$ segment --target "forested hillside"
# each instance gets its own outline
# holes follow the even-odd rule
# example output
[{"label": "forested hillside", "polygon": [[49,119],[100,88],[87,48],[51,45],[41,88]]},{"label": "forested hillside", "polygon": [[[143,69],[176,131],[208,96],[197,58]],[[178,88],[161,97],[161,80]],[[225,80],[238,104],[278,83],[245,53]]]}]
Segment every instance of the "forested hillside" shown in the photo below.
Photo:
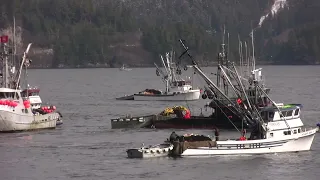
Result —
[{"label": "forested hillside", "polygon": [[242,40],[250,41],[250,29],[255,28],[256,55],[259,62],[265,62],[281,64],[314,64],[319,63],[320,54],[319,45],[320,36],[318,15],[320,1],[316,0],[288,0],[287,5],[273,17],[269,16],[259,28],[258,26],[261,16],[267,14],[274,3],[274,0],[4,0],[0,5],[0,30],[7,34],[11,31],[13,24],[13,16],[15,16],[17,29],[17,41],[19,53],[30,42],[34,42],[33,51],[34,66],[43,67],[108,67],[118,66],[123,63],[133,66],[145,66],[150,65],[159,60],[159,55],[173,49],[180,52],[179,38],[185,39],[198,60],[205,63],[215,62],[216,54],[221,42],[222,30],[224,25],[230,34],[230,57],[238,60],[238,34]]}]

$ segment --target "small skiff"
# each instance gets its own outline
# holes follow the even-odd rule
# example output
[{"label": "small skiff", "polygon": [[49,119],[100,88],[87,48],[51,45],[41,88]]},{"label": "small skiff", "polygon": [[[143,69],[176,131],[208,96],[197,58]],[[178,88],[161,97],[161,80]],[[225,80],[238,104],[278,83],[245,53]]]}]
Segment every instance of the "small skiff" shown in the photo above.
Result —
[{"label": "small skiff", "polygon": [[173,145],[169,143],[165,143],[161,144],[153,145],[146,147],[144,145],[140,148],[134,149],[129,149],[126,151],[128,156],[128,158],[143,158],[160,157],[169,156],[169,152],[173,149]]}]

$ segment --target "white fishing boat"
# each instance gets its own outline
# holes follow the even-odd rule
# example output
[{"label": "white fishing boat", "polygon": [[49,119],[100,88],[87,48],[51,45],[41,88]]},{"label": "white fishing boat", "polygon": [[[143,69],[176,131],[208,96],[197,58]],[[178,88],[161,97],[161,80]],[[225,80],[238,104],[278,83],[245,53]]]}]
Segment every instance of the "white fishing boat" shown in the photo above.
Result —
[{"label": "white fishing boat", "polygon": [[25,68],[25,74],[27,74],[27,68],[30,64],[31,60],[27,59],[27,55],[31,46],[31,42],[28,46],[23,56],[20,66],[19,71],[15,73],[15,66],[10,63],[15,62],[8,58],[13,56],[12,51],[9,46],[8,41],[4,42],[1,42],[0,55],[1,53],[3,61],[2,68],[2,79],[0,91],[0,132],[6,132],[19,131],[40,129],[51,128],[56,128],[56,123],[59,118],[59,114],[55,112],[45,114],[41,114],[32,110],[30,103],[30,99],[27,93],[26,96],[22,95],[20,87],[21,82],[20,78],[22,73],[23,67]]},{"label": "white fishing boat", "polygon": [[151,89],[147,89],[134,95],[134,100],[143,101],[185,101],[198,100],[200,97],[200,89],[196,88],[193,88],[190,77],[188,80],[181,78],[181,70],[174,65],[176,65],[173,61],[174,52],[166,53],[166,63],[161,55],[161,58],[165,71],[164,73],[155,63],[157,71],[156,71],[158,76],[161,75],[166,87],[165,91]]},{"label": "white fishing boat", "polygon": [[[262,125],[265,129],[265,130],[257,128],[256,131],[251,132],[251,135],[247,140],[243,135],[241,139],[232,139],[221,141],[215,141],[215,145],[210,147],[199,147],[187,148],[181,152],[176,152],[175,155],[186,156],[199,156],[222,155],[247,154],[263,154],[270,153],[293,152],[306,151],[310,150],[313,141],[317,131],[318,131],[319,127],[313,128],[305,128],[303,123],[300,118],[301,106],[296,104],[290,104],[290,105],[271,108],[261,111],[265,121]],[[177,146],[181,146],[180,141],[174,145]],[[277,112],[279,107],[281,113]]]},{"label": "white fishing boat", "polygon": [[144,91],[134,94],[134,100],[139,101],[187,101],[198,100],[200,96],[200,89],[192,89],[192,87],[191,83],[187,81],[182,80],[180,81],[176,81],[171,84],[174,84],[170,87],[170,91],[166,91],[164,92],[160,90],[147,89]]},{"label": "white fishing boat", "polygon": [[[190,148],[179,148],[180,142],[175,142],[175,150],[180,149],[180,151],[175,151],[174,154],[184,156],[230,155],[241,154],[257,154],[306,151],[310,149],[316,133],[319,129],[319,127],[311,128],[307,129],[300,118],[301,108],[301,104],[292,104],[284,105],[280,103],[276,104],[268,95],[263,87],[260,86],[259,81],[261,78],[259,71],[253,70],[251,74],[252,76],[250,86],[251,91],[246,91],[236,68],[232,62],[231,64],[233,69],[229,69],[238,81],[238,88],[235,87],[230,80],[230,75],[225,73],[224,76],[228,81],[238,98],[234,103],[218,86],[209,79],[197,65],[196,61],[192,58],[182,40],[180,40],[181,43],[186,50],[184,54],[187,52],[193,63],[193,67],[197,73],[204,79],[207,84],[207,89],[220,94],[227,102],[239,115],[245,121],[249,123],[252,130],[250,137],[248,139],[245,137],[245,133],[238,139],[220,141],[220,140],[215,141],[215,145],[194,147]],[[248,96],[255,96],[270,105],[262,106],[255,104],[253,100]]]},{"label": "white fishing boat", "polygon": [[126,151],[127,153],[128,158],[144,158],[159,157],[163,157],[168,156],[170,151],[173,149],[173,145],[169,143],[162,143],[164,144],[152,145],[145,147],[143,144],[141,148],[133,149],[129,149]]},{"label": "white fishing boat", "polygon": [[[200,156],[223,155],[263,154],[306,151],[310,150],[315,136],[319,130],[319,126],[311,128],[305,127],[300,117],[302,105],[298,104],[291,104],[283,105],[283,103],[276,103],[271,99],[266,91],[260,84],[261,77],[260,70],[252,70],[248,89],[244,87],[242,81],[235,66],[231,62],[229,70],[231,74],[224,73],[223,75],[227,80],[236,95],[237,99],[235,100],[230,99],[218,86],[210,80],[198,66],[196,62],[188,52],[189,49],[185,46],[182,40],[180,42],[186,50],[183,54],[188,54],[192,61],[194,70],[202,77],[207,84],[206,90],[218,95],[225,100],[221,102],[221,106],[227,106],[231,107],[235,114],[239,115],[243,124],[247,124],[251,131],[250,137],[246,137],[246,129],[238,130],[241,134],[240,138],[220,140],[219,133],[215,133],[215,141],[210,138],[194,138],[188,139],[184,136],[177,138],[169,138],[174,147],[170,154],[173,156]],[[232,75],[238,83],[235,85],[230,81]],[[254,102],[258,100],[267,105],[261,105]],[[254,101],[251,97],[256,97]]]},{"label": "white fishing boat", "polygon": [[123,63],[122,67],[119,68],[120,71],[131,71],[132,69],[125,67],[125,65]]}]

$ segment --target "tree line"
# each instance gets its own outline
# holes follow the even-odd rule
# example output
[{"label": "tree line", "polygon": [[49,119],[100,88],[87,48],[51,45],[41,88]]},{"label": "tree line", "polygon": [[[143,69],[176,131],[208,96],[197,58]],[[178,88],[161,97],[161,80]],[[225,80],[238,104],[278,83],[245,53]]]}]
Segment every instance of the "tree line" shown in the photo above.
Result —
[{"label": "tree line", "polygon": [[42,0],[5,0],[0,6],[0,30],[12,26],[13,15],[16,19],[16,24],[22,28],[22,40],[24,44],[32,41],[36,47],[44,49],[51,49],[53,53],[49,61],[39,61],[39,63],[46,62],[48,67],[71,67],[102,66],[111,67],[118,66],[124,63],[133,66],[141,66],[152,65],[154,61],[159,61],[159,55],[171,50],[182,52],[178,40],[181,38],[185,39],[192,52],[199,61],[211,63],[216,61],[216,57],[222,39],[223,27],[230,33],[229,50],[229,56],[235,60],[239,59],[238,36],[241,40],[250,42],[250,31],[254,28],[257,61],[281,64],[315,64],[319,62],[320,51],[319,46],[320,37],[318,15],[319,2],[315,0],[293,0],[274,17],[269,17],[260,28],[256,28],[261,16],[265,14],[272,6],[274,0],[248,0],[244,1],[234,0],[128,0]]}]

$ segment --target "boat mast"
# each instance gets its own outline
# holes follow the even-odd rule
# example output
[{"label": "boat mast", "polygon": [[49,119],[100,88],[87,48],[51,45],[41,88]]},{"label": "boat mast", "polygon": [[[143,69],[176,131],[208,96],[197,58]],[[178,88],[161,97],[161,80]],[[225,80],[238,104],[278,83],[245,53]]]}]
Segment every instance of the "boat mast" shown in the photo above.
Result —
[{"label": "boat mast", "polygon": [[255,70],[255,54],[254,39],[254,30],[252,29],[251,37],[252,45],[252,70]]},{"label": "boat mast", "polygon": [[162,62],[165,69],[167,73],[163,78],[164,78],[165,82],[166,88],[165,92],[168,93],[169,91],[169,83],[171,80],[172,73],[171,70],[167,55],[167,52],[166,54],[166,58],[167,66],[166,63],[165,63],[163,58],[162,55],[161,56]]},{"label": "boat mast", "polygon": [[21,61],[20,67],[19,69],[17,78],[16,83],[16,89],[20,88],[19,87],[19,86],[21,75],[22,70],[23,66],[27,60],[27,55],[31,47],[32,43],[29,43],[26,50],[23,55],[22,62]]},{"label": "boat mast", "polygon": [[[228,82],[227,84],[225,78],[222,78],[222,74],[220,67],[219,67],[220,65],[228,67],[228,62],[227,55],[225,47],[225,28],[224,26],[222,38],[221,50],[219,54],[218,55],[218,62],[217,79],[217,84],[220,89],[222,89],[222,84],[223,82],[223,87],[226,95],[227,94],[228,96]],[[229,35],[228,33],[228,37],[229,39]],[[222,82],[221,80],[222,79]]]},{"label": "boat mast", "polygon": [[[13,28],[13,39],[14,51],[12,60],[13,62],[12,63],[14,69],[16,67],[14,66],[15,64],[16,49],[16,27],[15,16],[13,16],[13,25],[14,23]],[[13,71],[12,73],[14,73]]]},{"label": "boat mast", "polygon": [[7,40],[6,42],[1,42],[1,47],[2,45],[1,49],[3,49],[3,56],[2,58],[3,62],[3,66],[2,75],[3,79],[2,83],[2,87],[7,88],[9,88],[9,73],[8,68],[9,70],[8,64],[8,60],[9,54],[8,54],[9,52],[7,43],[8,39]]}]

